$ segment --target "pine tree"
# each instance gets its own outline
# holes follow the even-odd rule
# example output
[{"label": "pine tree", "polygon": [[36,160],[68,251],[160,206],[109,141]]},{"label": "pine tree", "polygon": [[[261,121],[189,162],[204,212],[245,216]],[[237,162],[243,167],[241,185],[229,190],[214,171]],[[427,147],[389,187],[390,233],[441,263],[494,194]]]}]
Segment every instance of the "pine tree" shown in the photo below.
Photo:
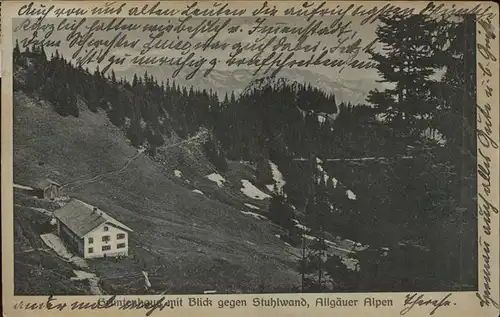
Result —
[{"label": "pine tree", "polygon": [[18,40],[16,38],[16,43],[14,48],[13,51],[13,60],[14,64],[15,64],[19,65],[21,58],[21,53]]},{"label": "pine tree", "polygon": [[138,79],[137,74],[134,74],[132,83],[132,87],[133,87],[135,88],[138,84]]},{"label": "pine tree", "polygon": [[42,44],[40,47],[40,53],[42,61],[43,62],[45,62],[47,59],[47,57],[44,46]]},{"label": "pine tree", "polygon": [[279,225],[290,233],[291,230],[292,232],[294,227],[294,223],[292,220],[294,216],[294,212],[290,208],[283,194],[277,193],[272,196],[270,201],[269,210],[269,219],[275,223]]},{"label": "pine tree", "polygon": [[70,84],[71,83],[66,83],[64,90],[65,90],[65,99],[63,99],[63,103],[64,102],[67,109],[67,113],[72,116],[77,117],[79,116],[79,109],[78,109],[76,93]]},{"label": "pine tree", "polygon": [[429,78],[438,66],[435,56],[434,38],[433,34],[438,24],[430,18],[421,15],[401,16],[395,15],[390,17],[380,17],[382,24],[377,27],[376,33],[380,42],[384,44],[384,54],[376,52],[371,52],[372,59],[377,63],[377,69],[382,78],[382,82],[395,84],[395,89],[387,89],[382,92],[376,90],[370,92],[369,101],[377,106],[389,122],[393,124],[396,129],[406,135],[418,133],[417,128],[417,117],[433,110],[425,106],[425,101],[432,82]]},{"label": "pine tree", "polygon": [[[322,224],[317,223],[317,221],[311,222],[310,220],[306,222],[309,226],[313,225],[312,233],[315,237],[311,244],[307,244],[304,231],[302,234],[302,251],[301,256],[298,262],[299,268],[299,272],[302,276],[302,290],[306,292],[321,292],[325,290],[327,273],[325,265],[328,257],[327,252],[327,248],[324,229]],[[315,217],[317,211],[317,205],[312,195],[311,198],[306,201],[306,217]]]},{"label": "pine tree", "polygon": [[138,147],[143,144],[143,133],[142,128],[140,123],[141,119],[140,115],[138,114],[139,110],[138,112],[137,110],[133,112],[133,116],[130,119],[130,126],[127,132],[127,136],[128,138],[131,142],[133,146]]},{"label": "pine tree", "polygon": [[466,155],[470,158],[475,156],[475,138],[474,130],[476,117],[475,112],[476,89],[473,87],[476,81],[475,74],[475,34],[474,30],[475,20],[471,17],[466,17],[462,22],[448,25],[447,36],[450,40],[449,48],[444,52],[442,60],[445,62],[446,71],[443,77],[443,82],[437,88],[438,97],[443,101],[438,109],[436,109],[436,118],[434,128],[438,130],[446,137],[449,146],[455,147],[457,151],[467,151]]}]

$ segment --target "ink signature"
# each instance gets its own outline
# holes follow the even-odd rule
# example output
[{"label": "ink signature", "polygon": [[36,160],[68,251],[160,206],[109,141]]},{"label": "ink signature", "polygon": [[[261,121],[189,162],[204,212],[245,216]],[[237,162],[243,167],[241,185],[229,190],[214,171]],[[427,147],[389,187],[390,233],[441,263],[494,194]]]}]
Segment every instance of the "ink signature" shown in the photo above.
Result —
[{"label": "ink signature", "polygon": [[455,303],[453,303],[449,300],[452,294],[452,293],[447,294],[446,296],[440,299],[433,299],[429,298],[429,299],[424,298],[424,294],[418,295],[416,292],[412,294],[407,294],[404,303],[404,308],[400,311],[400,315],[405,315],[410,311],[416,306],[429,306],[433,307],[433,308],[428,315],[432,315],[441,307],[451,306],[452,304],[455,305]]}]

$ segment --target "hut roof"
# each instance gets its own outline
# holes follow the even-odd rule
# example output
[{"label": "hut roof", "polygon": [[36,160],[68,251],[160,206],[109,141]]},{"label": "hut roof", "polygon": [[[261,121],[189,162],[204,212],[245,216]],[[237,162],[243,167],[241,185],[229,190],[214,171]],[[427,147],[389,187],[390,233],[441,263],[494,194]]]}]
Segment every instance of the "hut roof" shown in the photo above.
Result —
[{"label": "hut roof", "polygon": [[122,223],[108,215],[101,210],[94,211],[94,206],[92,206],[79,200],[73,198],[64,206],[54,212],[54,216],[58,219],[80,238],[92,231],[101,225],[107,223],[111,225],[131,232],[133,230]]},{"label": "hut roof", "polygon": [[39,189],[43,189],[49,186],[50,185],[56,185],[57,187],[61,187],[61,185],[57,182],[47,178],[41,178],[33,181],[29,184],[31,187]]}]

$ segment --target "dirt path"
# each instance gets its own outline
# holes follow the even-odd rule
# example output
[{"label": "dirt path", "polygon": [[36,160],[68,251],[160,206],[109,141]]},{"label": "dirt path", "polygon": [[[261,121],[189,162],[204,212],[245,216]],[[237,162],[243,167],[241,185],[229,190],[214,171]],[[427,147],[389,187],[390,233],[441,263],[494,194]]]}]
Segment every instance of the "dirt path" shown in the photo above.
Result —
[{"label": "dirt path", "polygon": [[78,267],[83,270],[73,270],[75,277],[69,278],[72,280],[88,280],[91,294],[96,295],[103,295],[102,291],[99,286],[99,282],[100,278],[96,274],[85,271],[84,269],[88,269],[88,265],[86,261],[82,258],[74,255],[68,251],[64,244],[59,237],[53,234],[49,233],[50,234],[44,234],[40,236],[44,242],[62,258]]},{"label": "dirt path", "polygon": [[89,284],[90,290],[93,295],[103,295],[101,288],[99,286],[99,278],[96,276],[92,277],[94,278],[89,278]]},{"label": "dirt path", "polygon": [[[136,159],[143,153],[144,153],[145,149],[140,149],[137,154],[127,160],[126,164],[122,167],[120,169],[101,174],[95,176],[91,178],[73,182],[68,183],[61,186],[61,189],[66,188],[73,188],[76,186],[87,183],[91,183],[99,180],[107,176],[115,175],[125,170],[130,164],[132,162]],[[177,143],[162,147],[162,149],[167,149],[183,145],[184,144],[191,143],[195,141],[200,140],[206,137],[206,132],[201,131],[192,137]]]},{"label": "dirt path", "polygon": [[87,280],[89,281],[89,285],[90,291],[92,295],[103,295],[103,293],[99,286],[99,277],[97,277],[94,273],[90,273],[85,271],[78,270],[74,270],[75,277],[72,277],[71,280]]},{"label": "dirt path", "polygon": [[61,185],[61,189],[69,187],[70,188],[72,188],[76,186],[81,184],[94,182],[106,176],[114,175],[119,173],[125,170],[130,164],[133,161],[138,157],[144,152],[144,149],[142,149],[138,151],[138,153],[128,160],[124,166],[117,170],[116,170],[102,174],[100,174],[91,178],[78,181],[66,184],[62,186]]}]

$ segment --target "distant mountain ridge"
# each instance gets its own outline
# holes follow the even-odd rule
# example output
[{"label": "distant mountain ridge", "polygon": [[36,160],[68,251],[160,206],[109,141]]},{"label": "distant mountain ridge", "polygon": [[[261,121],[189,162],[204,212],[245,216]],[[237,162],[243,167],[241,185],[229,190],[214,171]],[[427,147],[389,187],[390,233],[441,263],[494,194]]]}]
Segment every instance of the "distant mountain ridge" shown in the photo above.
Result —
[{"label": "distant mountain ridge", "polygon": [[[186,75],[193,70],[187,69],[183,69],[175,79],[171,77],[175,69],[168,67],[152,67],[147,69],[148,73],[159,80],[165,80],[173,81],[182,86],[193,86],[198,89],[212,90],[217,93],[221,100],[227,92],[228,96],[233,91],[237,95],[243,91],[251,82],[255,78],[266,77],[262,74],[253,75],[254,70],[250,69],[239,69],[232,71],[214,69],[207,77],[203,77],[203,72],[199,72],[190,80],[185,79]],[[333,80],[326,76],[307,69],[302,69],[294,68],[292,69],[284,69],[279,72],[277,77],[284,78],[301,83],[308,83],[328,93],[334,93],[337,101],[349,102],[353,104],[364,104],[370,90],[377,89],[382,89],[384,85],[372,79],[366,78],[361,78],[353,80]],[[123,71],[116,71],[116,76],[131,79],[134,74],[143,75],[145,69],[135,66]]]}]

